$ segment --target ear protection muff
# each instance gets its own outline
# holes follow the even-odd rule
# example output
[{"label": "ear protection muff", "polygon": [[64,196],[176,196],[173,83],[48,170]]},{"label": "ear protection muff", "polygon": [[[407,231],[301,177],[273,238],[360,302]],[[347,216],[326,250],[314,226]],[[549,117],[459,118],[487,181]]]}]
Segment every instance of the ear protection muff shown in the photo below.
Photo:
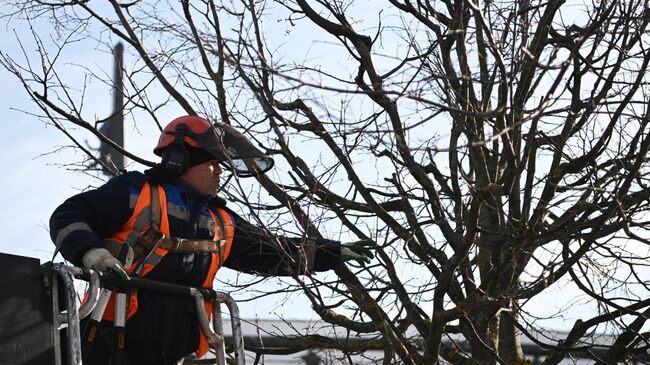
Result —
[{"label": "ear protection muff", "polygon": [[187,131],[187,125],[183,124],[178,125],[173,133],[175,137],[174,140],[167,149],[163,152],[161,163],[166,170],[178,176],[179,176],[186,172],[189,167],[189,154],[183,142],[183,139]]}]

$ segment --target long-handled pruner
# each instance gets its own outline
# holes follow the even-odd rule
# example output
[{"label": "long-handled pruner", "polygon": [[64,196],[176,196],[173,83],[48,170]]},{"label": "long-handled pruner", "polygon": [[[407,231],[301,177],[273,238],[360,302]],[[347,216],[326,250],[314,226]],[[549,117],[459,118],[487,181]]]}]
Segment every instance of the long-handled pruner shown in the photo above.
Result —
[{"label": "long-handled pruner", "polygon": [[[111,354],[110,363],[112,365],[128,365],[129,363],[125,348],[125,334],[126,316],[129,288],[124,286],[119,286],[116,291],[114,327],[113,332],[113,349]],[[123,245],[118,256],[118,258],[123,264],[125,268],[129,268],[133,261],[134,252],[132,248],[126,245]]]},{"label": "long-handled pruner", "polygon": [[95,308],[92,313],[89,321],[82,336],[82,341],[86,344],[80,348],[82,348],[82,363],[88,363],[88,357],[90,353],[106,308],[111,296],[112,292],[110,289],[102,289]]}]

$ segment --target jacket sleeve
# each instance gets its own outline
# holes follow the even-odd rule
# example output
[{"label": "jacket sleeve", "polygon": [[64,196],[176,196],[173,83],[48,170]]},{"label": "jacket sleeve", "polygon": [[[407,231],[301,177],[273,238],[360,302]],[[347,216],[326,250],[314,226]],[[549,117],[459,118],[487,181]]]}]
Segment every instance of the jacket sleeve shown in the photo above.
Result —
[{"label": "jacket sleeve", "polygon": [[81,266],[81,257],[88,249],[98,247],[106,247],[102,239],[118,231],[121,226],[131,217],[130,198],[130,187],[126,179],[120,176],[112,179],[108,183],[96,189],[86,191],[69,198],[54,211],[50,219],[50,235],[53,241],[65,259],[77,266]]},{"label": "jacket sleeve", "polygon": [[293,273],[304,273],[305,256],[301,246],[311,245],[315,246],[315,251],[313,271],[326,271],[337,267],[340,262],[340,242],[326,239],[294,238],[270,235],[260,228],[253,225],[233,212],[229,210],[234,221],[234,237],[229,256],[223,266],[240,271],[257,274],[277,276],[291,275]]}]

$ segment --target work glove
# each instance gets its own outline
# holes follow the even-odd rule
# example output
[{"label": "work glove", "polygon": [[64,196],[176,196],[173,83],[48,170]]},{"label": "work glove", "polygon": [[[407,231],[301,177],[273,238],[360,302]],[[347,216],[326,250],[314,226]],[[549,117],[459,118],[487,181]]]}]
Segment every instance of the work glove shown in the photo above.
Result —
[{"label": "work glove", "polygon": [[370,263],[372,258],[374,258],[374,255],[371,249],[375,246],[375,242],[370,239],[362,239],[357,241],[343,243],[341,244],[340,257],[342,263],[350,261],[355,261],[359,264],[362,265]]},{"label": "work glove", "polygon": [[100,271],[111,271],[119,277],[125,280],[129,280],[129,277],[119,260],[112,256],[108,250],[104,248],[90,248],[82,257],[82,263],[84,267]]}]

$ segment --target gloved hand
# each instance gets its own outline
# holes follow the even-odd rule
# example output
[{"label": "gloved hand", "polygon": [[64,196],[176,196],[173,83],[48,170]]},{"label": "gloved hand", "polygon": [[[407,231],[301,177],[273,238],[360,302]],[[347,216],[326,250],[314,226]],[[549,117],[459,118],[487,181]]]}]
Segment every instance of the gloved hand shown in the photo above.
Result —
[{"label": "gloved hand", "polygon": [[358,264],[362,265],[370,263],[372,258],[374,258],[374,255],[371,250],[376,244],[373,240],[369,239],[362,239],[357,241],[342,243],[341,248],[340,254],[341,262],[347,262],[352,260],[357,262]]},{"label": "gloved hand", "polygon": [[84,267],[100,271],[112,271],[124,280],[129,280],[129,277],[119,260],[112,256],[108,250],[104,248],[90,248],[82,257],[82,263]]}]

